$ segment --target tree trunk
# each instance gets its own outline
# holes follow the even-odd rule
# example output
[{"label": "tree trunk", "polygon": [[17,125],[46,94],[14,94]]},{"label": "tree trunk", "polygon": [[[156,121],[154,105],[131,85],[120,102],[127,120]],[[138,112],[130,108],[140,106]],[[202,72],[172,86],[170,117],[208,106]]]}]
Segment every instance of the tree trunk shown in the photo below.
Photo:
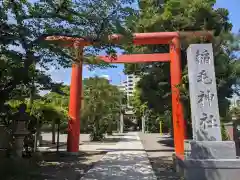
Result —
[{"label": "tree trunk", "polygon": [[55,120],[52,120],[52,144],[55,144],[56,142],[55,138],[56,136],[55,137],[56,132],[55,125]]},{"label": "tree trunk", "polygon": [[[30,90],[30,96],[29,100],[30,98],[29,103],[29,109],[31,110],[33,105],[35,93],[35,76],[33,76],[32,79]],[[34,67],[34,72],[36,69],[36,65],[34,60],[33,59],[32,63]]]}]

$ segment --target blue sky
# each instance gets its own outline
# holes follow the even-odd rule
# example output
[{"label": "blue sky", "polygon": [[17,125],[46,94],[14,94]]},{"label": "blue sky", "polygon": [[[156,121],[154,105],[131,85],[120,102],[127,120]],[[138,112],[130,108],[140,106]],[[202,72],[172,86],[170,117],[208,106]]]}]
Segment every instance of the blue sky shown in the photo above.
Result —
[{"label": "blue sky", "polygon": [[[219,8],[227,8],[229,11],[229,16],[230,20],[234,26],[233,28],[233,32],[238,32],[238,31],[240,28],[239,14],[240,0],[217,0],[216,7]],[[111,68],[103,70],[95,69],[97,70],[90,72],[85,66],[83,70],[83,75],[85,78],[88,77],[97,75],[100,76],[104,75],[108,75],[111,80],[112,83],[115,84],[120,84],[120,73],[122,77],[121,79],[124,79],[125,77],[123,73],[123,70],[124,66],[122,65],[118,65],[117,68]],[[62,69],[58,70],[52,69],[50,72],[53,80],[59,82],[64,82],[64,84],[70,84],[71,74],[71,69]],[[136,4],[133,5],[136,7]]]}]

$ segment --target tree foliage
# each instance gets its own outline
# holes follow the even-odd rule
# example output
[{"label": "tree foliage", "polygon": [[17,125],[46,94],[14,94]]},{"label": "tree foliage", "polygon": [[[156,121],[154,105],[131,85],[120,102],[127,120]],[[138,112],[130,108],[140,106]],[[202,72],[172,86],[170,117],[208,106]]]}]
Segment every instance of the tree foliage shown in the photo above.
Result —
[{"label": "tree foliage", "polygon": [[91,136],[93,140],[99,140],[103,138],[105,132],[111,133],[114,129],[117,130],[117,125],[120,113],[120,108],[121,98],[123,98],[123,95],[116,86],[109,84],[108,80],[103,78],[95,77],[94,78],[84,79],[84,108],[82,112],[82,116],[81,121],[83,127],[87,128],[90,132]]},{"label": "tree foliage", "polygon": [[[52,81],[48,72],[51,66],[57,68],[61,67],[66,68],[71,66],[72,62],[76,60],[76,56],[75,51],[64,46],[64,42],[54,42],[44,40],[48,36],[58,36],[81,37],[88,41],[94,42],[94,47],[90,48],[85,48],[84,59],[84,64],[88,64],[93,68],[98,67],[105,68],[110,66],[103,63],[98,63],[94,57],[96,54],[105,49],[110,54],[114,52],[112,44],[107,43],[108,35],[114,33],[129,34],[128,30],[124,24],[125,18],[135,12],[129,6],[132,0],[127,0],[101,1],[97,0],[83,1],[78,1],[38,0],[33,2],[24,0],[19,1],[11,0],[4,0],[0,2],[0,21],[1,25],[0,32],[0,92],[1,96],[0,101],[0,110],[5,111],[4,105],[9,101],[19,100],[28,102],[30,107],[34,113],[39,114],[44,109],[48,109],[51,111],[56,111],[52,107],[58,103],[54,96],[59,96],[59,90],[60,86]],[[43,100],[38,95],[41,90],[52,90],[58,93],[51,93]],[[67,99],[61,101],[60,109],[67,109]]]},{"label": "tree foliage", "polygon": [[[115,33],[130,34],[124,24],[125,17],[130,15],[134,12],[129,6],[132,0],[96,1],[97,0],[85,1],[58,1],[44,0],[32,2],[26,1],[5,0],[0,3],[1,38],[0,47],[1,80],[0,83],[2,98],[2,103],[12,98],[22,98],[32,96],[38,92],[38,90],[51,89],[54,85],[50,78],[46,72],[50,66],[61,67],[70,67],[72,62],[77,59],[74,53],[71,49],[61,47],[61,42],[51,42],[44,40],[48,36],[58,36],[81,37],[96,44],[93,48],[89,48],[85,49],[85,54],[84,63],[89,64],[93,67],[97,67],[104,68],[109,66],[103,63],[97,63],[94,57],[100,50],[107,49],[107,52],[112,53],[114,48],[107,42],[109,34]],[[29,102],[32,104],[32,100]]]},{"label": "tree foliage", "polygon": [[[127,35],[131,33],[125,25],[125,18],[135,13],[129,6],[133,0],[91,0],[87,1],[53,0],[39,0],[35,1],[19,0],[4,0],[0,2],[0,22],[1,24],[0,33],[0,118],[1,122],[7,122],[9,115],[14,112],[21,102],[28,102],[28,112],[36,118],[37,120],[47,124],[55,122],[56,119],[61,119],[65,125],[67,121],[69,87],[65,87],[53,82],[49,74],[50,67],[57,68],[61,67],[66,68],[70,67],[73,62],[77,60],[75,49],[70,48],[65,46],[67,42],[58,42],[46,41],[46,37],[51,36],[58,36],[79,37],[84,39],[93,43],[93,47],[84,49],[84,64],[88,64],[92,68],[105,68],[110,66],[104,63],[99,63],[95,56],[99,52],[104,50],[109,54],[114,54],[114,46],[107,42],[109,34],[118,33]],[[49,90],[52,91],[43,97],[39,95],[42,90]]]},{"label": "tree foliage", "polygon": [[[139,5],[140,9],[139,13],[135,15],[135,24],[128,24],[129,28],[136,32],[153,32],[176,31],[191,31],[208,30],[214,32],[214,37],[212,41],[214,50],[215,67],[216,71],[217,85],[220,113],[221,117],[224,118],[229,108],[229,102],[226,98],[231,98],[232,94],[236,92],[236,88],[232,87],[237,86],[240,73],[239,64],[239,57],[236,56],[236,51],[239,51],[239,44],[231,33],[232,24],[229,21],[228,14],[228,10],[223,8],[214,9],[215,0],[207,0],[203,1],[195,0],[168,0],[164,1],[164,5],[160,7],[156,0],[140,0]],[[148,107],[158,114],[164,114],[165,111],[171,110],[171,97],[169,64],[158,62],[160,63],[155,63],[141,64],[125,64],[125,73],[133,73],[139,75],[141,79],[138,86],[141,90],[140,100],[143,103],[147,102]],[[190,111],[188,87],[187,69],[186,66],[187,62],[186,57],[186,49],[190,43],[204,43],[209,41],[191,36],[181,40],[181,52],[183,76],[181,85],[179,85],[181,92],[184,109],[185,118],[190,124]],[[126,53],[164,53],[169,52],[169,47],[165,45],[143,46],[137,47],[131,46],[125,46]]]}]

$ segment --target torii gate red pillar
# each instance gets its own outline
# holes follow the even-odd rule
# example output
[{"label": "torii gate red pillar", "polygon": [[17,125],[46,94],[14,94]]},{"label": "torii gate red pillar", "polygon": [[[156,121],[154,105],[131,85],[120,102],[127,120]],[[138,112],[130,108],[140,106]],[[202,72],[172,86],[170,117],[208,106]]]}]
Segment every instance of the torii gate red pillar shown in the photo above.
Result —
[{"label": "torii gate red pillar", "polygon": [[76,59],[72,65],[71,80],[70,91],[69,112],[68,130],[67,149],[68,152],[78,152],[79,150],[80,129],[80,112],[81,108],[82,90],[82,78],[83,58],[83,51],[82,47],[75,47],[76,55],[75,53]]},{"label": "torii gate red pillar", "polygon": [[179,37],[175,37],[170,44],[170,63],[171,81],[172,101],[172,116],[173,120],[174,138],[175,150],[176,154],[183,154],[184,150],[185,129],[185,125],[182,104],[180,100],[180,93],[179,88],[175,87],[181,83],[181,76],[182,78],[181,69],[181,57],[180,42]]}]

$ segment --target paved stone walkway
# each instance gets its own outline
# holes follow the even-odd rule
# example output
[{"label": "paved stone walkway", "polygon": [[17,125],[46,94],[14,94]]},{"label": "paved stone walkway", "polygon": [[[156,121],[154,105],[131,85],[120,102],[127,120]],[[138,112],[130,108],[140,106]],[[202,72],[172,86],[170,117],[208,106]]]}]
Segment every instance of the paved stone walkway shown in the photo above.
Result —
[{"label": "paved stone walkway", "polygon": [[[95,151],[93,152],[100,151],[105,151],[102,149],[110,149],[114,148],[116,144],[122,137],[122,135],[118,136],[118,134],[107,136],[106,140],[105,140],[102,142],[91,142],[89,135],[90,134],[81,134],[80,137],[79,146],[79,150],[85,152],[89,152]],[[56,144],[54,145],[50,142],[52,142],[52,134],[50,133],[42,133],[42,137],[43,141],[47,144],[45,144],[40,147],[38,147],[38,150],[44,152],[48,151],[49,152],[55,152],[56,150]],[[67,134],[60,134],[59,140],[60,144],[59,149],[60,152],[66,152],[67,148]],[[56,138],[57,140],[57,136],[56,134]]]},{"label": "paved stone walkway", "polygon": [[172,138],[168,135],[164,135],[160,136],[159,133],[153,133],[149,134],[139,133],[139,135],[145,150],[147,154],[154,171],[159,180],[181,180],[183,179],[179,174],[175,172],[173,165],[172,156],[174,152],[174,143]]},{"label": "paved stone walkway", "polygon": [[138,133],[132,132],[133,133],[128,133],[122,136],[122,139],[114,146],[110,149],[98,149],[103,150],[109,151],[100,161],[95,164],[95,166],[82,177],[81,180],[158,180],[154,173],[151,165],[149,161],[146,153],[139,137]]}]

